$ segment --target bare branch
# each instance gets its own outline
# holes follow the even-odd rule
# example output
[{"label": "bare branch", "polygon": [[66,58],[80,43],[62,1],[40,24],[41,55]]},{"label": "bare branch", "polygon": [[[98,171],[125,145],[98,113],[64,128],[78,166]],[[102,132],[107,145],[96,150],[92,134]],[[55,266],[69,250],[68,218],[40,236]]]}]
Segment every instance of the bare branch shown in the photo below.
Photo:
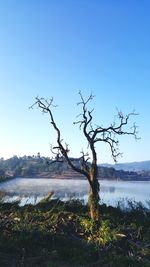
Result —
[{"label": "bare branch", "polygon": [[[58,162],[63,163],[64,162],[60,151],[59,147],[53,147],[52,144],[50,149],[51,153],[55,156],[53,157],[52,158],[52,163]],[[54,151],[57,150],[56,152]]]},{"label": "bare branch", "polygon": [[[61,138],[61,134],[60,130],[57,125],[54,119],[54,117],[51,108],[57,106],[53,105],[53,99],[52,97],[49,101],[43,98],[36,97],[36,101],[35,102],[31,107],[32,108],[37,105],[42,111],[43,112],[48,113],[50,117],[50,121],[53,127],[56,132],[57,138],[57,146],[53,147],[52,148],[53,154],[55,154],[55,161],[60,161],[64,158],[71,167],[75,171],[80,173],[87,177],[87,178],[90,184],[90,179],[89,174],[86,170],[75,166],[71,160],[68,154],[69,154],[69,151],[68,144],[63,145],[63,141]],[[54,150],[57,150],[57,152],[54,152]]]},{"label": "bare branch", "polygon": [[126,115],[125,116],[121,110],[120,112],[117,108],[117,113],[118,123],[114,121],[109,127],[103,127],[99,126],[93,127],[92,122],[93,118],[92,114],[93,110],[88,110],[87,105],[93,98],[94,97],[92,94],[85,100],[82,95],[81,90],[79,93],[81,100],[78,104],[78,105],[82,105],[82,114],[79,115],[83,118],[76,122],[73,123],[75,124],[79,124],[79,129],[83,129],[83,133],[87,140],[93,156],[93,159],[96,159],[96,153],[95,149],[94,144],[98,142],[104,142],[108,144],[110,148],[113,159],[116,161],[117,157],[121,155],[121,154],[118,150],[119,142],[120,141],[116,140],[116,136],[125,135],[130,135],[134,136],[137,141],[139,139],[138,135],[137,126],[135,123],[127,130],[125,129],[128,124],[131,117],[139,115],[134,110],[130,113]]}]

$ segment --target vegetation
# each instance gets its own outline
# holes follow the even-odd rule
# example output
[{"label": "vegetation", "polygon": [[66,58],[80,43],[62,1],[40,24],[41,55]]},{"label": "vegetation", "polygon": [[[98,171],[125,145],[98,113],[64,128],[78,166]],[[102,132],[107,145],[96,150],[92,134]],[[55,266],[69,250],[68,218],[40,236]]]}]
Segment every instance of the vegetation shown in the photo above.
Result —
[{"label": "vegetation", "polygon": [[49,201],[43,201],[34,206],[28,205],[21,207],[16,203],[0,203],[0,266],[7,267],[15,267],[19,266],[30,267],[82,267],[87,266],[92,267],[97,267],[101,266],[108,267],[125,267],[129,266],[136,267],[150,267],[150,230],[149,226],[150,218],[150,210],[144,207],[139,203],[129,203],[131,210],[121,210],[119,206],[115,208],[101,204],[101,222],[96,223],[89,218],[88,207],[78,200],[73,200],[70,202],[62,202],[59,200],[51,200]]},{"label": "vegetation", "polygon": [[54,162],[61,162],[65,161],[74,171],[80,174],[85,176],[89,183],[89,196],[88,201],[90,212],[91,220],[99,221],[100,217],[99,206],[99,195],[100,187],[98,179],[98,166],[97,159],[96,144],[102,142],[109,146],[111,153],[112,157],[115,162],[120,154],[121,154],[118,150],[119,141],[118,137],[125,135],[129,135],[134,136],[137,140],[137,127],[134,122],[132,126],[128,127],[129,122],[131,117],[137,115],[134,111],[124,116],[121,111],[118,111],[118,121],[113,123],[106,127],[101,126],[93,123],[93,108],[91,111],[88,107],[89,102],[95,97],[92,94],[85,100],[82,94],[79,90],[80,102],[77,104],[81,106],[81,114],[78,115],[79,120],[73,123],[78,124],[81,131],[87,143],[88,149],[89,147],[89,152],[81,151],[82,155],[80,158],[80,166],[76,166],[69,156],[69,145],[63,141],[61,131],[55,119],[53,111],[54,106],[53,101],[53,97],[49,100],[42,98],[37,97],[35,102],[31,108],[36,105],[41,109],[43,113],[47,113],[49,115],[50,123],[55,132],[56,136],[56,146],[51,146],[51,151],[55,156]]}]

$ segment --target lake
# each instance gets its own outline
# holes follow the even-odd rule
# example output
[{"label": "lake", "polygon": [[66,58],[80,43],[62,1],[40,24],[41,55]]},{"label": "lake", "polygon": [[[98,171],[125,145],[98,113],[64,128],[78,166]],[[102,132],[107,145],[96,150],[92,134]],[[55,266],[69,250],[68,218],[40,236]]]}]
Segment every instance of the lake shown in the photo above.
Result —
[{"label": "lake", "polygon": [[[83,199],[86,203],[88,196],[88,184],[87,180],[71,180],[63,179],[65,180],[55,179],[43,179],[37,178],[39,179],[25,178],[16,178],[0,184],[0,191],[6,192],[6,196],[5,201],[21,200],[21,206],[27,203],[31,203],[35,204],[39,201],[51,191],[54,191],[54,195],[53,198],[59,198],[63,200],[66,200],[74,198]],[[144,204],[150,200],[150,181],[136,181],[138,182],[132,181],[128,182],[124,181],[115,181],[101,180],[100,183],[101,190],[100,193],[101,203],[105,203],[109,205],[117,206],[118,201],[127,199],[131,200],[140,201]]]}]

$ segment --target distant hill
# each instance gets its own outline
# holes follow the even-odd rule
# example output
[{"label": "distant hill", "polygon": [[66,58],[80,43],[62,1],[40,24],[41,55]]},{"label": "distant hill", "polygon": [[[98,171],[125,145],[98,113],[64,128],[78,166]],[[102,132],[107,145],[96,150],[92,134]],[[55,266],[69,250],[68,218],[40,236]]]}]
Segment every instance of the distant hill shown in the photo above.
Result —
[{"label": "distant hill", "polygon": [[[62,163],[58,162],[53,163],[50,158],[46,157],[34,156],[29,156],[19,157],[15,156],[6,160],[0,158],[0,181],[2,181],[9,177],[23,177],[44,178],[48,178],[55,179],[53,178],[66,179],[86,179],[84,176],[72,170],[70,166],[65,162]],[[136,167],[131,163],[127,164],[122,164],[110,165],[106,164],[105,166],[99,166],[99,179],[117,180],[121,180],[128,181],[132,180],[136,181],[141,180],[150,180],[150,171],[140,171],[144,168],[138,168],[138,172],[131,171]],[[75,165],[79,167],[81,163],[79,159],[71,158]],[[126,172],[122,169],[126,167]],[[132,168],[127,167],[131,164]],[[147,166],[144,163],[143,166]],[[137,163],[132,163],[135,164]],[[149,162],[150,165],[150,161]]]},{"label": "distant hill", "polygon": [[135,162],[124,163],[110,164],[105,163],[107,164],[103,164],[100,166],[108,167],[112,167],[117,170],[132,171],[137,172],[146,171],[150,171],[150,160],[147,161]]}]

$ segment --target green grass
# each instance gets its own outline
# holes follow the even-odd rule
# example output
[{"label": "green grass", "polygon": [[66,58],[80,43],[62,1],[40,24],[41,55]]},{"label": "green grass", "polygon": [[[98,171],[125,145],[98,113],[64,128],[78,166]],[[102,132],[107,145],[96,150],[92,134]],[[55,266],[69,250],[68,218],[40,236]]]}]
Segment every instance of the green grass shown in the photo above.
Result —
[{"label": "green grass", "polygon": [[130,204],[130,210],[122,211],[119,206],[117,208],[109,207],[105,205],[101,205],[101,221],[98,225],[89,219],[88,211],[88,207],[78,200],[71,201],[65,203],[59,200],[52,200],[48,202],[41,202],[34,206],[28,205],[21,207],[16,203],[0,203],[0,266],[17,267],[85,267],[97,267],[101,266],[108,267],[150,267],[150,211],[140,204],[134,203]]}]

